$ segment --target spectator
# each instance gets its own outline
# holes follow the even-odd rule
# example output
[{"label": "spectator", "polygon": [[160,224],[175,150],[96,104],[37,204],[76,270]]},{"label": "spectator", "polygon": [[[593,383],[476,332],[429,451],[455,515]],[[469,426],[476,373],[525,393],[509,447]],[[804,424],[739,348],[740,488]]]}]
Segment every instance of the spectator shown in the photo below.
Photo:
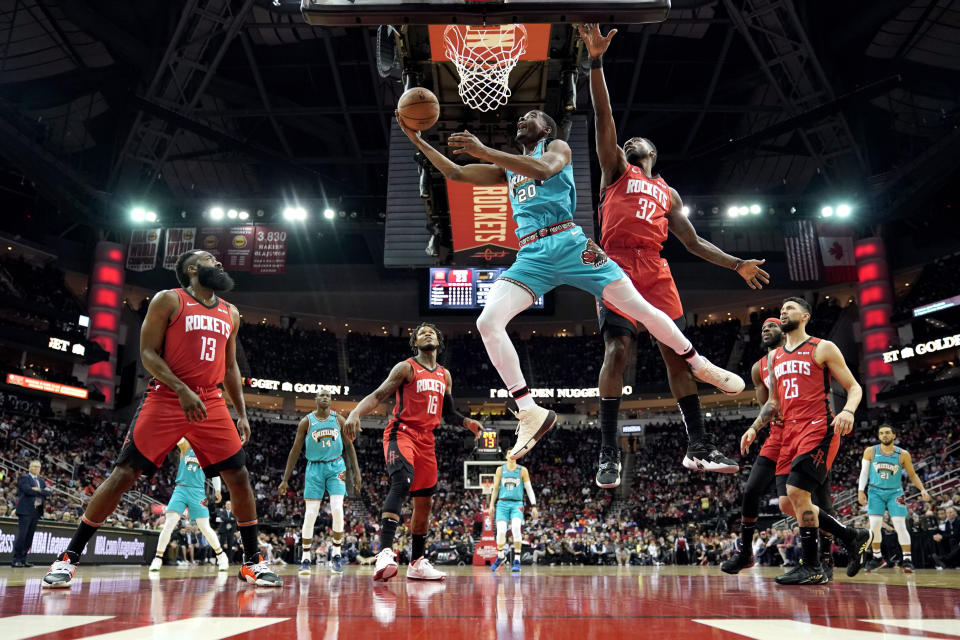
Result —
[{"label": "spectator", "polygon": [[32,543],[38,520],[43,512],[44,501],[52,492],[48,486],[45,479],[40,476],[41,464],[40,460],[34,460],[29,463],[28,473],[20,477],[18,481],[18,488],[16,513],[18,517],[18,530],[14,540],[12,566],[16,568],[32,567],[33,565],[27,562],[27,553]]}]

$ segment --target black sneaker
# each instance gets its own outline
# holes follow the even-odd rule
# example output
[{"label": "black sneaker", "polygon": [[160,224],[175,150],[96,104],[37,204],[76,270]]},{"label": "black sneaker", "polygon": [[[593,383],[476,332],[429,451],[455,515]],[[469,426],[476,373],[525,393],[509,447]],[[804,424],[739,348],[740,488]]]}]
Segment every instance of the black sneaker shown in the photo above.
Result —
[{"label": "black sneaker", "polygon": [[852,577],[856,576],[864,565],[866,553],[870,547],[873,540],[873,535],[871,530],[856,527],[854,540],[850,544],[845,546],[848,552],[849,558],[846,571],[848,577]]},{"label": "black sneaker", "polygon": [[833,571],[834,569],[832,561],[828,563],[822,558],[821,563],[826,579],[825,582],[829,582],[833,580]]},{"label": "black sneaker", "polygon": [[864,565],[863,570],[868,573],[881,569],[885,566],[885,562],[881,559],[870,557]]},{"label": "black sneaker", "polygon": [[801,563],[796,567],[790,571],[775,578],[777,583],[783,585],[806,585],[810,584],[814,585],[827,583],[828,579],[823,569],[820,565],[812,566],[808,566]]},{"label": "black sneaker", "polygon": [[911,559],[905,559],[901,561],[900,566],[904,573],[914,573],[914,566]]},{"label": "black sneaker", "polygon": [[[722,563],[720,567],[722,572],[732,575],[738,574],[741,570],[750,568],[755,565],[755,559],[752,552],[741,549],[738,552]],[[740,542],[738,539],[738,547]]]},{"label": "black sneaker", "polygon": [[738,473],[739,465],[733,460],[725,456],[717,450],[712,441],[706,439],[694,443],[690,443],[683,461],[683,466],[691,470],[705,471],[729,474]]},{"label": "black sneaker", "polygon": [[605,446],[601,448],[600,453],[598,470],[596,476],[596,483],[598,487],[609,489],[618,487],[621,482],[620,474],[621,468],[621,453],[618,448]]}]

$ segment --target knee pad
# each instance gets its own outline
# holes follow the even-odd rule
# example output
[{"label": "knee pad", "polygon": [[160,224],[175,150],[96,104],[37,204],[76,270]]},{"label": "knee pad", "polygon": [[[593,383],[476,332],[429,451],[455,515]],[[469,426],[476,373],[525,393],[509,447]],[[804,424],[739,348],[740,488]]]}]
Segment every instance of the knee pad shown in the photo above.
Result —
[{"label": "knee pad", "polygon": [[522,538],[521,531],[521,527],[522,523],[521,519],[517,518],[513,518],[511,522],[511,532],[513,537],[513,541],[515,544],[520,542]]},{"label": "knee pad", "polygon": [[496,542],[498,546],[503,546],[505,543],[507,525],[506,521],[502,520],[498,520],[496,523]]},{"label": "knee pad", "polygon": [[413,479],[413,470],[404,468],[397,469],[390,474],[390,482],[387,496],[383,503],[382,512],[400,515],[403,503],[409,492],[409,488]]},{"label": "knee pad", "polygon": [[765,463],[763,457],[758,457],[743,489],[742,510],[742,516],[749,518],[757,518],[759,513],[759,502],[763,494],[773,479],[774,470],[773,465]]},{"label": "knee pad", "polygon": [[907,529],[905,517],[891,517],[892,523],[897,533],[898,541],[901,545],[911,545],[911,540],[910,535]]},{"label": "knee pad", "polygon": [[321,500],[309,499],[305,501],[304,520],[301,533],[302,537],[308,539],[312,539],[314,530],[314,526],[319,514]]},{"label": "knee pad", "polygon": [[330,497],[332,524],[333,531],[342,533],[344,530],[344,511],[343,507],[344,499],[344,495],[331,495]]},{"label": "knee pad", "polygon": [[877,535],[880,531],[883,519],[882,515],[872,514],[868,516],[869,520],[869,525],[870,529],[874,532],[875,536],[874,542],[879,543],[881,538]]}]

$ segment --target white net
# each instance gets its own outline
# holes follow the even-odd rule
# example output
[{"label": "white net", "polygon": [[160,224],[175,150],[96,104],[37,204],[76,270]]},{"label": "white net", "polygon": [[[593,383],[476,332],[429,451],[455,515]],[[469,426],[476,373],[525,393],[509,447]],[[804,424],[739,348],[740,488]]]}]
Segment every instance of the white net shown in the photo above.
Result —
[{"label": "white net", "polygon": [[520,23],[488,26],[471,26],[449,25],[443,30],[447,56],[455,64],[460,80],[458,90],[460,97],[467,106],[480,111],[491,111],[507,103],[511,93],[508,76],[526,50],[527,34],[526,27]]}]

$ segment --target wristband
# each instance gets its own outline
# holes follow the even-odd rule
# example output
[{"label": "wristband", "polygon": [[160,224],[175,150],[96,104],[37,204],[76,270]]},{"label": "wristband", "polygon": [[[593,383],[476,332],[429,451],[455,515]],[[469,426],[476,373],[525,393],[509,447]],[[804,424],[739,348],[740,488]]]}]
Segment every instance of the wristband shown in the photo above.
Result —
[{"label": "wristband", "polygon": [[596,58],[591,58],[590,63],[590,69],[602,69],[603,63],[601,55]]},{"label": "wristband", "polygon": [[840,413],[847,412],[851,414],[851,416],[855,416],[855,413],[852,411],[847,409],[843,409]]}]

